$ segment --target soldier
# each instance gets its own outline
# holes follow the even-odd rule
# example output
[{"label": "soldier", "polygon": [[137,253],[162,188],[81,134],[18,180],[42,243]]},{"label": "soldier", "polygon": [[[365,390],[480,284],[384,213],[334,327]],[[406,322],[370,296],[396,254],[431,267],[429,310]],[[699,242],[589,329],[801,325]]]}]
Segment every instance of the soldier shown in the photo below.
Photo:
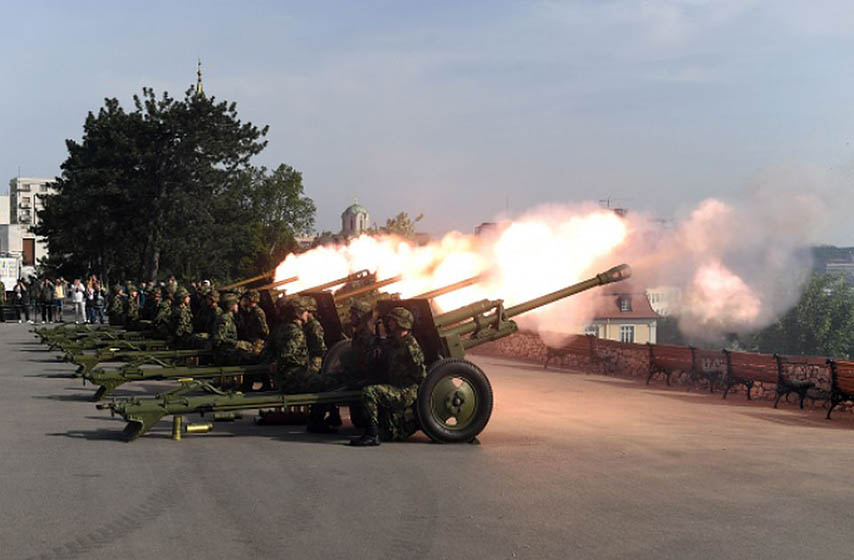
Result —
[{"label": "soldier", "polygon": [[310,366],[313,371],[320,372],[322,364],[323,358],[327,350],[325,342],[325,335],[323,327],[320,322],[315,316],[317,309],[316,301],[312,298],[306,296],[306,301],[310,314],[309,319],[304,326],[304,331],[309,354],[309,362]]},{"label": "soldier", "polygon": [[154,294],[157,299],[157,305],[153,312],[152,326],[157,337],[165,340],[169,338],[172,310],[172,299],[168,296],[162,297],[163,293],[160,288],[155,288]]},{"label": "soldier", "polygon": [[260,355],[265,345],[265,342],[270,333],[265,312],[258,304],[260,300],[260,293],[256,290],[251,290],[246,294],[247,306],[244,317],[244,337],[253,345],[253,349],[256,355]]},{"label": "soldier", "polygon": [[192,345],[191,336],[193,332],[193,325],[192,314],[189,307],[190,301],[190,293],[184,288],[178,288],[175,293],[175,297],[170,322],[170,331],[167,341],[171,346],[182,347],[188,347]]},{"label": "soldier", "polygon": [[211,337],[214,353],[215,363],[226,365],[233,365],[245,361],[254,355],[252,346],[248,341],[239,340],[235,321],[238,305],[238,297],[235,293],[225,292],[221,297],[222,310],[217,316]]},{"label": "soldier", "polygon": [[341,356],[342,368],[339,376],[340,384],[359,389],[371,376],[375,375],[376,365],[379,349],[378,341],[373,329],[373,308],[367,301],[355,301],[349,309],[349,325],[352,335],[348,351]]},{"label": "soldier", "polygon": [[118,284],[113,286],[110,305],[108,310],[109,324],[120,326],[124,325],[124,295],[122,287]]},{"label": "soldier", "polygon": [[224,310],[219,306],[220,298],[220,294],[214,289],[206,288],[203,302],[200,307],[198,316],[195,319],[194,330],[206,333],[213,336],[217,322]]},{"label": "soldier", "polygon": [[135,285],[129,283],[127,287],[128,296],[124,304],[124,324],[129,329],[137,329],[140,318],[140,307],[138,301],[138,291]]},{"label": "soldier", "polygon": [[404,422],[404,411],[415,402],[418,387],[426,376],[425,359],[422,351],[416,339],[410,332],[414,322],[412,313],[401,307],[395,307],[382,319],[390,338],[381,356],[385,367],[386,383],[369,385],[362,389],[362,404],[368,425],[365,432],[361,437],[352,439],[350,444],[354,446],[380,446],[379,427],[379,410],[381,406],[389,417],[389,439],[403,439],[408,435]]},{"label": "soldier", "polygon": [[321,377],[318,372],[310,367],[309,354],[304,328],[310,317],[311,298],[303,297],[294,297],[287,302],[285,310],[285,319],[277,333],[276,339],[272,345],[275,349],[275,378],[277,389],[283,393],[317,392],[325,390],[331,385],[330,381]]},{"label": "soldier", "polygon": [[153,322],[162,299],[162,292],[160,288],[155,286],[150,289],[145,301],[145,305],[141,311],[141,317],[149,321]]}]

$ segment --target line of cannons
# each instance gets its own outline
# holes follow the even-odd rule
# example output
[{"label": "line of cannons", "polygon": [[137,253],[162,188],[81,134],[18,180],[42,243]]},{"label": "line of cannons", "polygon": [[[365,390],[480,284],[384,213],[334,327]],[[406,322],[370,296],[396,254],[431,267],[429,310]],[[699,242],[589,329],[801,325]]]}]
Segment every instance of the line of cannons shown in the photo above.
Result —
[{"label": "line of cannons", "polygon": [[[285,394],[275,391],[253,390],[256,384],[242,382],[238,390],[228,382],[238,376],[248,379],[269,373],[270,364],[218,365],[196,365],[211,358],[210,349],[169,349],[165,341],[152,338],[147,331],[130,331],[115,327],[65,326],[33,330],[43,343],[63,353],[62,358],[78,365],[76,375],[97,388],[93,396],[98,408],[122,417],[127,423],[121,436],[129,442],[148,432],[165,417],[172,416],[172,438],[180,440],[182,432],[203,432],[213,428],[210,422],[183,425],[183,417],[193,415],[209,416],[213,420],[232,420],[242,411],[294,411],[317,405],[346,406],[355,425],[358,421],[361,390],[337,390],[319,393]],[[493,407],[492,387],[485,373],[475,364],[465,359],[467,349],[511,335],[518,330],[514,317],[587,290],[631,277],[629,266],[620,265],[571,286],[507,308],[501,299],[484,299],[447,312],[435,313],[432,299],[484,280],[480,275],[407,299],[377,292],[381,288],[400,281],[400,276],[372,282],[359,288],[333,293],[327,289],[367,276],[365,271],[299,293],[314,299],[328,349],[322,361],[320,375],[333,375],[342,365],[342,357],[351,349],[341,321],[342,306],[355,297],[372,293],[376,316],[382,316],[395,307],[404,307],[414,314],[413,334],[423,349],[428,373],[418,389],[415,403],[404,412],[413,433],[420,430],[437,443],[472,442],[488,423]],[[125,383],[166,379],[177,382],[176,387],[154,395],[117,397],[112,392]],[[294,279],[288,279],[262,287],[277,287]],[[97,367],[106,362],[121,364],[114,368]],[[243,285],[265,278],[261,276],[246,280]]]},{"label": "line of cannons", "polygon": [[[830,419],[833,409],[843,402],[854,401],[854,361],[848,361],[806,356],[788,356],[777,354],[765,354],[726,350],[716,351],[687,346],[660,344],[647,344],[648,356],[647,386],[654,377],[662,377],[669,387],[673,376],[687,376],[693,383],[706,383],[710,393],[720,386],[724,400],[733,388],[741,386],[745,389],[746,399],[751,400],[751,391],[758,382],[775,386],[774,408],[778,407],[780,401],[795,395],[802,410],[806,399],[828,402],[826,418]],[[615,369],[614,363],[599,347],[602,341],[591,335],[571,337],[561,348],[547,348],[544,368],[563,355],[571,354],[585,358],[612,373]],[[814,380],[798,378],[792,372],[799,369],[804,371],[809,367],[826,367],[830,370],[829,388],[818,387]]]}]

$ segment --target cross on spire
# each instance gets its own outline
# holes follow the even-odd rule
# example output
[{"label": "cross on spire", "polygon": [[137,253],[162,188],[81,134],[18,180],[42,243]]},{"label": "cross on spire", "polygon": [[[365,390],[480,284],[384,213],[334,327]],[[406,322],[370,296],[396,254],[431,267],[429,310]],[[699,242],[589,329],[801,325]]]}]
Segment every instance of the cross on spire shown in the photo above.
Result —
[{"label": "cross on spire", "polygon": [[196,95],[202,96],[204,95],[202,79],[202,72],[201,68],[202,64],[199,57],[197,65],[197,78],[196,91]]}]

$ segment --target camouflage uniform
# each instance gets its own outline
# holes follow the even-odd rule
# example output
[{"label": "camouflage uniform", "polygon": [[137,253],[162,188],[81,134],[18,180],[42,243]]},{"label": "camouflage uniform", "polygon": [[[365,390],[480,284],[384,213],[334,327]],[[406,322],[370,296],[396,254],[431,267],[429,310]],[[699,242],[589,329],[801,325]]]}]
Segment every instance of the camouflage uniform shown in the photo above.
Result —
[{"label": "camouflage uniform", "polygon": [[159,338],[166,339],[169,337],[171,323],[172,307],[170,299],[163,299],[158,302],[154,311],[153,322],[153,327],[156,334]]},{"label": "camouflage uniform", "polygon": [[111,303],[108,310],[109,322],[110,325],[115,325],[119,326],[124,325],[125,321],[124,312],[124,302],[122,293],[116,288],[114,288],[114,292],[112,298]]},{"label": "camouflage uniform", "polygon": [[[386,375],[386,383],[369,385],[362,389],[362,406],[369,428],[362,440],[379,435],[380,439],[393,440],[406,439],[413,432],[406,416],[407,409],[415,402],[419,385],[426,377],[425,357],[417,341],[410,332],[404,336],[391,338],[383,349],[383,363]],[[408,330],[412,325],[412,314],[403,308],[394,308],[388,316],[395,319],[400,327]],[[352,444],[359,445],[358,441]]]},{"label": "camouflage uniform", "polygon": [[170,344],[176,346],[187,347],[192,345],[191,335],[193,334],[193,322],[191,310],[184,302],[188,293],[185,289],[181,288],[176,291],[170,323],[170,331],[168,340]]},{"label": "camouflage uniform", "polygon": [[126,326],[130,329],[137,328],[140,317],[140,307],[137,298],[130,296],[130,292],[136,291],[129,286],[128,291],[129,297],[125,300],[124,309],[124,321]]},{"label": "camouflage uniform", "polygon": [[[6,301],[6,289],[5,285],[1,280],[0,283],[0,305],[5,305]],[[0,313],[2,313],[1,310]]]},{"label": "camouflage uniform", "polygon": [[250,305],[246,310],[244,316],[244,325],[245,339],[252,343],[255,354],[260,354],[264,348],[266,339],[270,336],[270,330],[267,321],[265,312],[257,305],[259,298],[258,292],[253,290],[249,292]]},{"label": "camouflage uniform", "polygon": [[317,371],[310,367],[309,351],[305,335],[303,323],[296,317],[311,307],[313,300],[300,297],[288,302],[288,315],[290,319],[286,320],[277,331],[276,350],[275,360],[277,365],[276,384],[279,391],[285,393],[320,392],[330,388],[331,380],[322,378]]},{"label": "camouflage uniform", "polygon": [[304,333],[308,350],[310,368],[314,371],[319,372],[322,364],[323,358],[327,350],[325,342],[324,330],[320,322],[312,315],[309,320],[303,326]]},{"label": "camouflage uniform", "polygon": [[214,358],[216,363],[226,365],[235,365],[246,361],[253,356],[252,346],[249,342],[239,340],[236,327],[232,313],[228,312],[221,312],[217,317],[211,338],[213,347],[215,354]]},{"label": "camouflage uniform", "polygon": [[366,302],[354,302],[349,311],[350,321],[348,326],[352,334],[349,349],[341,357],[341,369],[339,376],[340,384],[361,388],[366,381],[376,383],[376,368],[376,354],[379,349],[377,338],[368,322],[372,313],[372,306]]}]

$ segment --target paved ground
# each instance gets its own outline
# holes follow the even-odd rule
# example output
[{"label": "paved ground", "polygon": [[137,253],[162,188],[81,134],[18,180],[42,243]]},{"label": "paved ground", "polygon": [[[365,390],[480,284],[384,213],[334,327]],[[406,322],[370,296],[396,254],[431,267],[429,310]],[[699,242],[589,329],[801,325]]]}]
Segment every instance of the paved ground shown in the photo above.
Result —
[{"label": "paved ground", "polygon": [[0,326],[0,558],[86,559],[247,558],[671,558],[794,559],[854,556],[854,491],[852,485],[854,426],[848,414],[826,423],[818,411],[774,410],[767,405],[721,404],[719,397],[649,388],[627,380],[543,370],[490,358],[475,359],[490,375],[497,399],[493,418],[477,445],[436,446],[422,439],[370,449],[347,448],[344,436],[312,437],[293,427],[254,427],[246,420],[177,443],[168,439],[169,424],[131,444],[114,440],[124,425],[85,401],[93,390],[65,377],[72,369],[35,343],[23,325]]}]

